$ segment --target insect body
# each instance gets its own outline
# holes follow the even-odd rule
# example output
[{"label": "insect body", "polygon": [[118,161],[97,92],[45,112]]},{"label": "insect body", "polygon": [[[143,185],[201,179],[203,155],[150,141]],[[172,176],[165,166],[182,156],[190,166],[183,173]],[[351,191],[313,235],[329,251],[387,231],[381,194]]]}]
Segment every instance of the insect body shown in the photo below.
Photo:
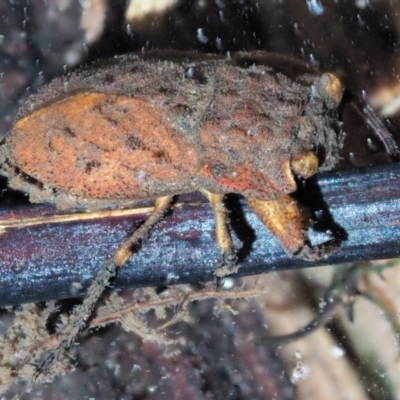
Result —
[{"label": "insect body", "polygon": [[[250,199],[282,202],[285,196],[296,190],[295,175],[306,178],[314,174],[322,163],[320,170],[330,170],[337,160],[340,143],[336,130],[336,108],[341,99],[342,89],[338,80],[331,74],[318,75],[304,74],[293,80],[264,65],[248,64],[246,68],[238,66],[247,56],[242,54],[230,61],[215,56],[203,61],[192,61],[182,54],[180,62],[156,59],[145,59],[132,55],[114,59],[55,80],[30,99],[21,111],[14,128],[0,148],[1,173],[9,178],[9,186],[27,192],[32,202],[51,202],[64,209],[86,209],[126,207],[136,201],[200,190],[219,195],[238,193]],[[249,201],[257,209],[257,201]],[[296,252],[284,245],[292,253]]]},{"label": "insect body", "polygon": [[289,195],[296,190],[296,177],[308,178],[321,169],[330,170],[337,160],[340,143],[336,110],[342,98],[342,85],[333,74],[316,74],[301,68],[288,74],[277,73],[262,61],[268,54],[240,54],[231,59],[206,55],[203,60],[196,60],[187,54],[161,57],[128,55],[102,62],[55,80],[30,99],[20,112],[15,125],[0,147],[0,173],[8,177],[10,186],[28,193],[32,202],[51,202],[64,209],[124,208],[144,199],[157,199],[153,214],[120,248],[100,272],[90,288],[79,319],[59,349],[67,347],[72,343],[109,280],[131,255],[137,243],[143,240],[169,207],[174,195],[197,190],[202,191],[210,201],[215,215],[217,240],[222,253],[222,261],[215,275],[221,276],[236,270],[236,257],[227,223],[223,197],[226,193],[242,194],[261,220],[281,242],[288,253],[313,260],[331,251],[337,245],[334,241],[317,246],[310,246],[306,235],[307,221],[300,207]]}]

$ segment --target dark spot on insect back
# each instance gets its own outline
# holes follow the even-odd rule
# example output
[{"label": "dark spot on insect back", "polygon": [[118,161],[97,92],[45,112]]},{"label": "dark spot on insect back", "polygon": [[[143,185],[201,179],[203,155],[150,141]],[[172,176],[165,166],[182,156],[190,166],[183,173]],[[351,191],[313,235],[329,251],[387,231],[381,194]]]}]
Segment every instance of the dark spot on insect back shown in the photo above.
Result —
[{"label": "dark spot on insect back", "polygon": [[105,74],[103,79],[103,83],[107,85],[111,85],[115,83],[115,76],[113,74],[109,73]]},{"label": "dark spot on insect back", "polygon": [[126,146],[131,150],[146,150],[146,146],[136,137],[132,134],[130,135],[128,135],[125,141]]},{"label": "dark spot on insect back", "polygon": [[211,172],[214,177],[217,178],[225,176],[228,172],[228,170],[226,166],[220,162],[217,162],[213,164],[211,168]]},{"label": "dark spot on insect back", "polygon": [[93,160],[93,161],[86,163],[85,168],[85,173],[89,174],[94,168],[98,168],[102,165],[101,164],[99,161]]},{"label": "dark spot on insect back", "polygon": [[119,123],[118,120],[117,120],[113,118],[108,116],[104,116],[104,119],[111,125],[115,127],[118,127]]},{"label": "dark spot on insect back", "polygon": [[32,177],[22,172],[20,168],[11,166],[9,167],[12,168],[15,176],[19,176],[23,181],[30,184],[35,185],[42,187],[42,184]]},{"label": "dark spot on insect back", "polygon": [[177,104],[170,109],[168,113],[170,117],[175,118],[189,117],[193,112],[193,111],[188,105],[184,104]]},{"label": "dark spot on insect back", "polygon": [[170,100],[168,97],[173,93],[170,88],[165,87],[161,85],[157,89],[158,93],[165,96],[167,99],[165,100],[164,104],[169,104]]},{"label": "dark spot on insect back", "polygon": [[62,133],[63,133],[67,136],[75,138],[76,136],[75,132],[68,126],[66,126],[62,129]]},{"label": "dark spot on insect back", "polygon": [[129,70],[132,75],[136,75],[137,73],[141,72],[141,68],[137,65],[133,65],[135,66],[131,66]]},{"label": "dark spot on insect back", "polygon": [[239,163],[241,160],[240,156],[237,150],[228,148],[227,151],[229,153],[230,157],[234,162]]},{"label": "dark spot on insect back", "polygon": [[102,104],[100,103],[96,103],[92,108],[92,112],[95,113],[102,113]]},{"label": "dark spot on insect back", "polygon": [[166,163],[170,161],[167,156],[165,152],[163,151],[158,151],[154,153],[154,158],[158,160],[159,161],[166,162]]}]

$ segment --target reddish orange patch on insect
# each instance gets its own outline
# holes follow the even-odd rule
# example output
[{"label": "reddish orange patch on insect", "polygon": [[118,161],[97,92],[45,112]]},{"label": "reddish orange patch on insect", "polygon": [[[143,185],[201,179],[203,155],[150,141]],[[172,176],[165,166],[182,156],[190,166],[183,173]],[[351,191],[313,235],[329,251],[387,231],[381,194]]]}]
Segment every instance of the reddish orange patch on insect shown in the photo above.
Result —
[{"label": "reddish orange patch on insect", "polygon": [[195,153],[191,149],[188,140],[175,132],[158,109],[150,103],[141,99],[126,96],[100,93],[81,93],[53,103],[19,120],[12,131],[13,157],[24,172],[51,187],[63,189],[84,197],[138,199],[151,197],[151,189],[147,188],[146,181],[151,180],[154,187],[163,186],[164,190],[158,191],[157,195],[170,191],[169,186],[178,180],[185,180],[185,175],[194,174],[196,163]]}]

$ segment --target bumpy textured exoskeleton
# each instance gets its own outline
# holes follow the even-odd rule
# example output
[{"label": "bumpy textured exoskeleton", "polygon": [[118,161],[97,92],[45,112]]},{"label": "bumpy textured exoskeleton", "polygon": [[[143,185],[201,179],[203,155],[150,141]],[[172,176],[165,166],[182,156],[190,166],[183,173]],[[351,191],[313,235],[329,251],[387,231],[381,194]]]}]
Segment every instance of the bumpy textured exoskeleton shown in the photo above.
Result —
[{"label": "bumpy textured exoskeleton", "polygon": [[[288,253],[308,259],[318,258],[332,250],[338,244],[334,241],[311,247],[306,235],[308,220],[301,208],[290,195],[296,190],[296,177],[307,179],[318,171],[331,169],[337,160],[341,144],[338,133],[337,108],[341,100],[343,90],[339,80],[332,74],[316,74],[306,65],[262,53],[238,55],[232,58],[207,56],[195,60],[190,54],[148,55],[128,55],[100,62],[53,81],[29,99],[20,112],[13,129],[0,146],[0,173],[8,177],[10,187],[28,192],[31,201],[55,203],[59,208],[71,210],[127,207],[142,199],[156,199],[154,211],[145,223],[126,241],[103,267],[90,287],[78,319],[57,350],[53,352],[42,367],[46,368],[59,352],[72,344],[109,281],[132,254],[137,244],[144,240],[169,208],[174,195],[198,190],[205,194],[212,206],[215,216],[217,241],[222,253],[222,262],[215,272],[218,277],[236,271],[236,258],[223,201],[225,193],[237,193],[243,195],[262,222],[280,241]],[[274,65],[284,65],[285,73],[275,71]]]}]

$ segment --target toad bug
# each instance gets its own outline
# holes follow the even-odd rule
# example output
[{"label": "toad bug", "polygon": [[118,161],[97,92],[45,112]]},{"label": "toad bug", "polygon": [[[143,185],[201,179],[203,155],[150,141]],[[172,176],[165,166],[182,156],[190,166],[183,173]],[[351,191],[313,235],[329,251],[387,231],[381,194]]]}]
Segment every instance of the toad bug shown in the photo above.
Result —
[{"label": "toad bug", "polygon": [[[237,193],[243,195],[262,222],[278,239],[289,254],[308,259],[316,259],[334,250],[339,245],[335,239],[312,247],[306,236],[307,220],[302,209],[290,195],[297,189],[295,177],[308,178],[320,170],[329,170],[335,165],[341,144],[337,111],[343,92],[342,84],[333,74],[317,74],[307,65],[264,53],[238,54],[231,58],[216,56],[203,56],[199,59],[187,53],[169,54],[127,55],[99,62],[53,81],[29,99],[20,111],[13,129],[0,146],[0,173],[9,178],[9,187],[27,192],[32,202],[49,202],[62,209],[79,210],[128,207],[143,199],[156,199],[153,212],[143,225],[121,245],[110,260],[104,264],[89,289],[78,318],[64,340],[38,370],[45,370],[57,354],[72,344],[110,280],[133,253],[137,244],[143,241],[169,208],[174,195],[199,190],[208,198],[214,211],[217,241],[222,253],[222,260],[214,272],[219,277],[237,271],[237,262],[223,199],[226,193]],[[274,68],[277,62],[281,71],[277,73]]]}]

